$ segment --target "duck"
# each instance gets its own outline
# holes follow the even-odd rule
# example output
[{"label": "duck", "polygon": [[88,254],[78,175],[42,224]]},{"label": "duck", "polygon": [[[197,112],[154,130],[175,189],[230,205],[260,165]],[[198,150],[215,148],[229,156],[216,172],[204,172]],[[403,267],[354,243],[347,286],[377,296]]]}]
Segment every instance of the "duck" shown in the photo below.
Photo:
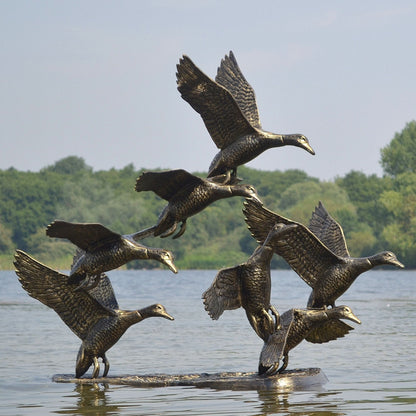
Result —
[{"label": "duck", "polygon": [[177,88],[183,98],[201,117],[212,139],[219,150],[209,166],[208,177],[224,174],[227,170],[231,170],[234,177],[237,173],[237,167],[249,162],[270,148],[279,147],[289,145],[301,148],[314,156],[315,152],[304,134],[277,134],[262,130],[254,90],[246,80],[239,67],[232,51],[228,55],[224,56],[218,69],[215,81],[202,72],[187,55],[183,55],[177,65]]},{"label": "duck", "polygon": [[330,215],[321,201],[313,213],[308,227],[284,217],[265,208],[263,204],[248,200],[244,204],[243,210],[248,227],[255,239],[260,242],[264,241],[274,224],[283,224],[288,227],[286,231],[279,225],[280,233],[280,238],[268,243],[274,247],[275,253],[283,257],[290,266],[312,289],[307,305],[310,308],[319,308],[334,307],[336,299],[346,292],[359,275],[378,266],[390,265],[399,268],[405,268],[392,251],[385,251],[365,257],[351,257],[349,253],[342,228]]},{"label": "duck", "polygon": [[168,314],[164,306],[159,304],[154,304],[138,310],[123,310],[119,308],[109,277],[103,273],[96,287],[89,291],[77,290],[75,286],[69,282],[69,276],[54,270],[36,260],[21,250],[16,250],[14,261],[15,269],[18,279],[23,288],[29,295],[55,311],[64,322],[82,341],[76,360],[75,373],[76,378],[83,376],[93,364],[92,379],[98,378],[100,369],[99,358],[101,358],[104,365],[103,377],[107,377],[110,365],[105,353],[116,344],[129,327],[150,317],[159,317],[171,320],[175,319]]},{"label": "duck", "polygon": [[84,288],[93,287],[103,273],[117,268],[133,260],[156,260],[165,265],[174,273],[179,273],[174,263],[174,257],[171,251],[160,248],[147,247],[137,242],[129,235],[122,235],[112,231],[103,225],[98,223],[73,223],[60,220],[56,220],[47,226],[46,231],[46,235],[52,238],[58,238],[67,239],[78,247],[77,253],[74,258],[70,273],[69,282],[74,284],[82,282]]},{"label": "duck", "polygon": [[[331,341],[344,336],[354,328],[340,320],[347,319],[361,325],[361,321],[354,314],[348,306],[343,305],[328,309],[303,309],[293,308],[283,313],[280,317],[280,326],[268,339],[264,344],[260,355],[258,373],[261,375],[265,374],[270,375],[283,372],[287,368],[289,361],[289,351],[296,347],[305,339],[310,342],[315,343],[322,343]],[[283,358],[283,364],[279,369],[279,363]]]},{"label": "duck", "polygon": [[[276,308],[270,303],[271,291],[271,287],[270,264],[274,253],[272,248],[268,244],[268,239],[263,244],[258,246],[246,262],[236,266],[219,270],[210,287],[203,293],[202,297],[205,309],[213,320],[217,320],[225,310],[230,310],[242,307],[245,309],[246,315],[251,326],[259,337],[265,341],[276,329],[279,325],[279,314]],[[270,231],[270,237],[279,233],[279,229],[276,228]],[[272,316],[268,313],[272,312]]]},{"label": "duck", "polygon": [[179,238],[186,231],[186,222],[188,218],[200,212],[212,203],[218,200],[235,196],[239,196],[253,199],[260,201],[257,192],[253,186],[239,183],[231,183],[227,180],[220,181],[196,176],[183,169],[174,170],[151,172],[153,171],[143,172],[137,180],[135,186],[136,192],[151,191],[168,202],[160,214],[157,223],[153,226],[132,234],[133,240],[139,240],[151,236],[159,236],[163,238],[167,237],[175,233],[180,222],[180,229],[173,237],[173,239]]}]

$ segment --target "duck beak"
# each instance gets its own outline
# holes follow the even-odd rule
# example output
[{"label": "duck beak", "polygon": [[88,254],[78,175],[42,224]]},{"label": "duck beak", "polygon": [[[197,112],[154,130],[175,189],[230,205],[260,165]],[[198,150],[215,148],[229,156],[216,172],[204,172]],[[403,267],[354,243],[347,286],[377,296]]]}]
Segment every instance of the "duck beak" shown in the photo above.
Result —
[{"label": "duck beak", "polygon": [[249,198],[246,199],[250,199],[256,201],[261,204],[263,204],[263,203],[258,195],[253,193]]},{"label": "duck beak", "polygon": [[160,316],[166,319],[173,321],[174,319],[174,317],[169,314],[165,311],[160,315]]},{"label": "duck beak", "polygon": [[401,268],[405,268],[404,264],[399,261],[399,260],[396,259],[391,261],[388,263],[396,267]]},{"label": "duck beak", "polygon": [[358,323],[356,324],[361,324],[361,322],[359,318],[357,317],[352,313],[352,312],[348,314],[348,318],[352,321]]},{"label": "duck beak", "polygon": [[164,263],[173,273],[177,274],[178,272],[178,271],[175,265],[172,260],[168,259],[170,260],[165,260]]},{"label": "duck beak", "polygon": [[315,155],[315,152],[308,142],[305,142],[301,144],[301,147],[308,152],[313,155]]}]

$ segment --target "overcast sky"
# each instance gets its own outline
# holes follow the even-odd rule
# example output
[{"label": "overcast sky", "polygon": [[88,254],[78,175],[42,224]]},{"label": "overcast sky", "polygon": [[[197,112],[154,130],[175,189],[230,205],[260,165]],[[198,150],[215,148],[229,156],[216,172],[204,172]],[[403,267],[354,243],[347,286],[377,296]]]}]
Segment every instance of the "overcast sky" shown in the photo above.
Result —
[{"label": "overcast sky", "polygon": [[244,75],[255,90],[263,129],[277,133],[301,133],[307,136],[316,153],[315,157],[298,148],[287,147],[268,150],[247,166],[269,170],[301,169],[312,175],[328,181],[354,170],[381,175],[380,150],[416,116],[416,2],[412,0],[285,1],[205,0],[106,1],[102,0],[23,1],[0,0],[0,58],[0,169],[38,170],[70,155],[80,156],[95,170],[121,168],[131,163],[137,168],[182,168],[192,171],[206,171],[217,150],[200,117],[180,96],[176,88],[176,64],[184,53],[208,75],[213,78],[222,57],[232,49]]}]

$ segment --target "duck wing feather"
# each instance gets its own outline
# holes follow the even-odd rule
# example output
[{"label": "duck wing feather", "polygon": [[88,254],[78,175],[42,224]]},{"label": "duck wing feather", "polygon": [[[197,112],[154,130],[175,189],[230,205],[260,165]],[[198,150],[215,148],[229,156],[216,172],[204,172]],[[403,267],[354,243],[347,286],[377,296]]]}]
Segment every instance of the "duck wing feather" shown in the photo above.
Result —
[{"label": "duck wing feather", "polygon": [[338,319],[331,319],[327,321],[316,327],[311,330],[305,339],[309,342],[314,343],[323,343],[331,341],[344,336],[355,328]]},{"label": "duck wing feather", "polygon": [[309,228],[332,252],[341,257],[350,257],[348,250],[344,234],[342,228],[330,215],[320,200],[318,205],[313,213],[309,224]]},{"label": "duck wing feather", "polygon": [[16,268],[16,273],[22,286],[29,295],[55,311],[65,323],[79,338],[84,339],[92,328],[100,319],[114,315],[115,312],[107,308],[83,290],[76,290],[76,286],[68,284],[68,276],[60,273],[42,264],[20,250],[16,250],[14,264]]},{"label": "duck wing feather", "polygon": [[203,302],[206,310],[212,319],[217,320],[225,310],[230,310],[239,308],[242,304],[241,297],[241,285],[240,281],[241,265],[233,267],[221,269],[217,274],[209,289],[204,292],[202,296]]},{"label": "duck wing feather", "polygon": [[293,225],[300,224],[282,216],[264,207],[264,206],[261,202],[250,199],[245,199],[244,203],[243,212],[245,216],[245,220],[250,231],[259,244],[263,244],[267,238],[271,229],[275,224],[280,223],[287,225]]},{"label": "duck wing feather", "polygon": [[245,116],[230,92],[224,87],[207,76],[194,64],[188,56],[184,55],[180,60],[177,66],[177,88],[183,99],[189,103],[193,109],[199,113],[213,141],[219,149],[223,149],[231,144],[241,137],[250,134],[256,134],[257,130],[250,123]]},{"label": "duck wing feather", "polygon": [[64,238],[69,240],[84,251],[91,251],[100,247],[110,244],[110,245],[121,238],[121,235],[110,230],[101,224],[95,223],[72,223],[60,220],[56,220],[47,226],[46,233],[49,237]]},{"label": "duck wing feather", "polygon": [[174,196],[180,192],[183,193],[190,193],[197,186],[204,183],[203,179],[191,174],[185,170],[181,169],[173,170],[161,172],[145,172],[140,175],[136,182],[135,190],[138,192],[145,191],[152,191],[162,198],[168,201]]},{"label": "duck wing feather", "polygon": [[229,56],[226,55],[222,60],[220,65],[217,71],[217,75],[215,81],[221,85],[229,91],[235,100],[244,115],[251,125],[261,130],[261,125],[255,96],[255,92],[242,73],[239,67],[232,51],[230,51]]}]

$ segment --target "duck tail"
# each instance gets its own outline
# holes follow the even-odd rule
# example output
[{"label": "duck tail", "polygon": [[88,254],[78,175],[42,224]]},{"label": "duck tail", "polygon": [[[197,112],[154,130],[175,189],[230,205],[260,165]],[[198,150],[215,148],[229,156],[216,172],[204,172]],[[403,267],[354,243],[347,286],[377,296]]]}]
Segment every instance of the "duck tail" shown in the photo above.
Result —
[{"label": "duck tail", "polygon": [[263,374],[272,372],[276,371],[279,365],[279,362],[282,357],[285,343],[285,336],[284,331],[279,331],[270,335],[267,341],[265,342],[260,355],[259,362],[258,370],[259,374]]}]

